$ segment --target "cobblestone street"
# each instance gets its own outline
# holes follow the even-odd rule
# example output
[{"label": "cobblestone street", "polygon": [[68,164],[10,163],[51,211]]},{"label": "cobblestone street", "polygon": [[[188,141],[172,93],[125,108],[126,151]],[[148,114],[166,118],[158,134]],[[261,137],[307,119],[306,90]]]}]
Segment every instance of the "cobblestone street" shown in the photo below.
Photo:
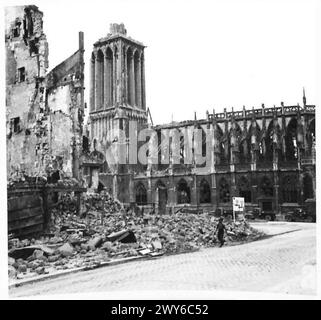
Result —
[{"label": "cobblestone street", "polygon": [[10,290],[10,297],[17,297],[63,293],[69,293],[132,290],[230,290],[285,293],[294,294],[316,294],[316,225],[309,223],[264,222],[260,223],[253,223],[254,227],[264,230],[270,237],[266,239],[241,245],[210,248],[192,253],[161,257],[153,260],[139,261],[77,273],[22,286]]}]

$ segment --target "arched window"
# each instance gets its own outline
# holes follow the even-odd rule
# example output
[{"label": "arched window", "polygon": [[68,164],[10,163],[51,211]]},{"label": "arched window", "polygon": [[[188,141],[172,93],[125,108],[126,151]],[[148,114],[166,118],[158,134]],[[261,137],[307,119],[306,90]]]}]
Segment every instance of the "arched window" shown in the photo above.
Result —
[{"label": "arched window", "polygon": [[208,184],[207,180],[203,179],[200,184],[200,190],[199,188],[200,196],[200,203],[211,203],[211,189],[209,183]]},{"label": "arched window", "polygon": [[315,152],[315,119],[313,119],[310,123],[308,127],[307,133],[308,151],[308,155],[313,155]]},{"label": "arched window", "polygon": [[[236,163],[239,163],[240,140],[241,138],[242,132],[240,126],[235,122],[234,122],[229,132],[229,148],[228,157],[229,161]],[[236,150],[236,154],[235,152]]]},{"label": "arched window", "polygon": [[201,126],[198,126],[193,136],[193,144],[192,142],[195,162],[197,167],[205,167],[206,165],[206,160],[202,161],[204,160],[202,159],[206,157],[206,146],[207,148],[206,141],[206,134],[204,130]]},{"label": "arched window", "polygon": [[136,201],[137,205],[146,205],[147,203],[147,193],[145,188],[143,184],[141,183],[139,183],[136,187]]},{"label": "arched window", "polygon": [[260,190],[262,195],[271,197],[272,195],[273,197],[273,185],[270,179],[266,176],[265,176],[261,179],[260,184]]},{"label": "arched window", "polygon": [[286,160],[297,160],[298,155],[297,150],[298,146],[297,145],[297,121],[294,117],[289,123],[287,127],[285,138],[286,154]]},{"label": "arched window", "polygon": [[298,182],[296,177],[292,176],[287,176],[283,178],[282,185],[282,190],[283,202],[292,203],[297,203],[298,201]]},{"label": "arched window", "polygon": [[105,91],[106,98],[105,99],[107,106],[107,107],[111,107],[113,104],[113,78],[114,80],[113,73],[113,53],[110,47],[108,47],[106,51],[106,64]]},{"label": "arched window", "polygon": [[101,109],[103,107],[104,97],[104,56],[101,50],[98,50],[97,55],[97,59],[96,63],[98,64],[98,68],[96,69],[98,72],[96,80],[97,81],[96,88],[97,92],[96,93],[97,105],[97,109]]},{"label": "arched window", "polygon": [[184,142],[184,136],[182,132],[179,139],[180,139],[180,145],[179,154],[180,164],[184,164],[185,153]]},{"label": "arched window", "polygon": [[177,185],[177,203],[179,204],[190,203],[190,189],[187,183],[184,179],[181,179]]},{"label": "arched window", "polygon": [[265,144],[266,148],[264,157],[266,161],[272,161],[273,159],[273,135],[274,131],[273,126],[273,120],[272,120],[269,125],[267,131],[267,133],[265,139]]},{"label": "arched window", "polygon": [[239,162],[242,163],[249,163],[251,159],[249,149],[250,151],[250,145],[249,147],[248,139],[243,139],[245,140],[241,141],[239,149]]},{"label": "arched window", "polygon": [[223,139],[223,133],[221,128],[217,125],[216,124],[214,131],[215,129],[215,134],[214,132],[215,138],[214,142],[215,146],[215,152],[219,153],[218,154],[218,157],[216,158],[217,162],[217,164],[224,164],[227,162],[225,148],[224,142],[222,141]]},{"label": "arched window", "polygon": [[89,152],[89,141],[88,137],[84,136],[83,135],[82,144],[82,151],[85,153]]},{"label": "arched window", "polygon": [[260,161],[264,161],[265,157],[264,159],[264,146],[265,142],[263,138],[258,144],[258,160]]},{"label": "arched window", "polygon": [[131,48],[130,47],[127,51],[127,99],[128,103],[132,106],[134,106],[135,102],[133,99],[136,96],[132,95],[132,93],[135,88],[134,87],[134,83],[135,79],[134,79],[131,71],[132,69],[132,64],[134,63],[133,58],[133,52]]},{"label": "arched window", "polygon": [[248,179],[244,177],[241,177],[238,184],[239,194],[240,197],[244,197],[244,201],[247,203],[251,202],[251,188]]},{"label": "arched window", "polygon": [[137,51],[135,51],[134,58],[134,64],[135,82],[135,104],[136,106],[141,107],[141,72],[140,61],[139,52]]},{"label": "arched window", "polygon": [[303,200],[310,199],[314,198],[314,194],[313,185],[312,177],[309,175],[305,175],[303,179]]},{"label": "arched window", "polygon": [[95,83],[96,79],[95,70],[96,69],[95,65],[96,61],[95,62],[95,57],[94,53],[92,53],[91,60],[91,76],[90,83],[91,81],[90,88],[90,110],[91,112],[95,110]]},{"label": "arched window", "polygon": [[219,196],[220,202],[225,203],[229,202],[230,200],[230,189],[229,185],[225,179],[223,178],[221,178],[219,182]]},{"label": "arched window", "polygon": [[259,140],[260,138],[261,133],[259,125],[255,122],[253,122],[250,126],[249,130],[248,131],[247,144],[248,142],[248,158],[251,162],[252,158],[252,152],[258,153],[258,157],[260,158],[260,154],[263,154],[263,150],[262,145]]},{"label": "arched window", "polygon": [[168,141],[167,139],[168,143],[166,143],[166,138],[164,134],[163,134],[161,130],[160,130],[158,131],[157,131],[158,151],[158,169],[160,170],[164,170],[168,167],[169,163],[169,138]]}]

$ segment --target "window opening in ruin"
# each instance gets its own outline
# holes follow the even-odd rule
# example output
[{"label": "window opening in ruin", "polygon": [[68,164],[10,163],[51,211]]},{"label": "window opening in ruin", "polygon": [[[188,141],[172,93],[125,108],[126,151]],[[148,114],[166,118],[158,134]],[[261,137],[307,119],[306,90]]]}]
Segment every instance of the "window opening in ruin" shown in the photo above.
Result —
[{"label": "window opening in ruin", "polygon": [[225,179],[223,178],[221,178],[219,184],[219,196],[220,202],[225,203],[226,203],[230,201],[230,190],[229,185]]},{"label": "window opening in ruin", "polygon": [[265,160],[272,161],[273,159],[273,136],[274,132],[273,123],[273,119],[268,126],[268,131],[266,137],[265,146],[266,144],[266,148],[265,157],[264,155]]},{"label": "window opening in ruin", "polygon": [[293,118],[289,123],[287,128],[285,137],[286,153],[286,160],[297,160],[298,156],[297,139],[297,120]]},{"label": "window opening in ruin", "polygon": [[25,11],[25,18],[23,22],[24,22],[24,38],[31,37],[33,33],[33,23],[32,14],[30,10],[31,9],[26,8]]},{"label": "window opening in ruin", "polygon": [[59,179],[60,181],[60,175],[59,170],[55,170],[57,171],[53,172],[48,180],[49,180],[49,183],[57,183],[58,181]]},{"label": "window opening in ruin", "polygon": [[146,189],[143,184],[138,184],[138,186],[136,188],[136,203],[139,205],[146,205],[147,203],[147,194]]},{"label": "window opening in ruin", "polygon": [[83,168],[83,174],[84,176],[89,175],[89,167],[85,166]]},{"label": "window opening in ruin", "polygon": [[132,57],[133,53],[130,47],[127,51],[127,100],[129,104],[129,105],[133,106],[134,105],[134,101],[132,101],[132,94],[131,94],[134,88],[133,89],[133,84],[134,80],[132,77],[131,71],[132,67],[133,60]]},{"label": "window opening in ruin", "polygon": [[184,137],[182,134],[180,137],[180,154],[179,152],[180,160],[180,164],[184,164]]},{"label": "window opening in ruin", "polygon": [[97,92],[96,96],[97,102],[96,100],[97,109],[99,109],[103,108],[104,100],[104,85],[105,87],[104,80],[104,56],[101,50],[98,50],[97,54],[97,58],[96,62],[98,65],[97,72],[98,70],[97,79],[97,84],[96,89],[97,87]]},{"label": "window opening in ruin", "polygon": [[[202,158],[205,158],[206,156],[206,147],[207,149],[206,140],[206,134],[203,128],[199,125],[197,128],[197,134],[196,139],[194,139],[195,135],[196,134],[193,135],[192,142],[192,152],[194,155],[194,157],[196,164],[197,167],[205,167],[206,165],[206,160],[202,162],[201,163],[201,159],[197,159],[197,156],[199,156],[195,154],[195,150],[197,150],[198,154],[201,153]],[[200,148],[195,144],[200,141],[201,139],[201,148]]]},{"label": "window opening in ruin", "polygon": [[103,163],[103,165],[101,167],[101,173],[107,173],[108,171],[108,165],[106,159]]},{"label": "window opening in ruin", "polygon": [[13,29],[13,37],[19,37],[20,35],[20,30],[21,22],[16,21],[18,22],[15,23],[15,27]]},{"label": "window opening in ruin", "polygon": [[248,179],[247,179],[244,177],[243,176],[240,180],[238,185],[239,189],[239,196],[244,198],[244,201],[247,203],[251,202],[251,188]]},{"label": "window opening in ruin", "polygon": [[25,68],[23,67],[19,68],[18,69],[18,81],[21,82],[25,81]]},{"label": "window opening in ruin", "polygon": [[18,117],[14,118],[12,118],[11,121],[11,131],[15,133],[19,133],[20,131],[20,118]]},{"label": "window opening in ruin", "polygon": [[262,155],[263,155],[263,146],[262,142],[259,142],[259,154]]},{"label": "window opening in ruin", "polygon": [[271,180],[267,177],[266,176],[261,179],[260,187],[262,195],[267,196],[273,196],[273,186]]},{"label": "window opening in ruin", "polygon": [[166,143],[166,138],[164,134],[163,135],[160,129],[157,133],[158,145],[158,169],[160,170],[164,170],[168,167],[169,161],[169,144]]},{"label": "window opening in ruin", "polygon": [[297,177],[289,176],[285,176],[283,180],[283,186],[282,190],[283,198],[283,202],[290,203],[297,203],[298,201],[298,182],[296,178]]},{"label": "window opening in ruin", "polygon": [[177,185],[177,203],[179,204],[190,203],[190,189],[187,183],[184,179],[181,179]]},{"label": "window opening in ruin", "polygon": [[84,136],[83,135],[82,144],[82,149],[84,153],[90,152],[89,151],[89,141],[88,137]]},{"label": "window opening in ruin", "polygon": [[38,39],[33,39],[35,40],[31,40],[29,41],[29,45],[30,57],[34,52],[34,54],[38,54],[39,52],[37,43],[38,41]]},{"label": "window opening in ruin", "polygon": [[106,70],[107,74],[105,87],[106,91],[105,94],[106,98],[105,98],[107,105],[107,107],[111,107],[113,104],[113,53],[110,47],[108,47],[106,51]]},{"label": "window opening in ruin", "polygon": [[207,180],[203,179],[200,184],[200,203],[211,203],[211,191],[210,186]]},{"label": "window opening in ruin", "polygon": [[97,191],[99,193],[105,189],[105,187],[99,180]]},{"label": "window opening in ruin", "polygon": [[307,134],[307,138],[308,146],[307,155],[313,155],[315,151],[315,120],[313,119],[310,123],[308,127]]},{"label": "window opening in ruin", "polygon": [[140,66],[139,59],[139,54],[137,50],[134,55],[134,74],[135,92],[135,102],[134,104],[139,107],[141,107],[140,102],[141,92],[139,92],[140,87],[138,83],[142,80],[139,78],[139,70]]},{"label": "window opening in ruin", "polygon": [[303,200],[310,199],[314,198],[313,184],[312,177],[309,175],[305,175],[303,179]]}]

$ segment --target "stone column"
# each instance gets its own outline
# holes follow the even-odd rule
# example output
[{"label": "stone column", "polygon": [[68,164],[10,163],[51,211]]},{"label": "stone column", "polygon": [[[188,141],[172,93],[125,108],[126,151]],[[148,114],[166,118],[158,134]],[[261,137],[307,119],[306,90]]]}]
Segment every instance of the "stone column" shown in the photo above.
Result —
[{"label": "stone column", "polygon": [[277,215],[280,214],[279,205],[279,183],[278,174],[275,170],[274,173],[274,205],[274,209]]},{"label": "stone column", "polygon": [[213,206],[214,211],[217,207],[217,192],[216,179],[216,175],[215,173],[211,173],[211,202]]},{"label": "stone column", "polygon": [[174,212],[174,207],[176,203],[176,189],[174,183],[174,179],[173,175],[170,175],[169,177],[168,194],[168,200],[169,212],[172,213]]},{"label": "stone column", "polygon": [[116,173],[113,177],[113,197],[116,199],[118,199],[118,184],[117,175]]},{"label": "stone column", "polygon": [[109,75],[110,77],[109,70],[109,62],[106,53],[104,53],[104,76],[103,74],[104,80],[104,106],[106,109],[109,105],[110,90],[110,86]]},{"label": "stone column", "polygon": [[191,203],[192,205],[196,205],[197,207],[198,203],[197,189],[197,181],[195,173],[193,176],[193,181],[192,181],[190,190],[191,192]]},{"label": "stone column", "polygon": [[115,76],[116,74],[115,81],[116,85],[115,89],[116,93],[116,103],[121,103],[121,95],[122,77],[122,47],[121,42],[119,42],[118,47],[117,53],[115,59],[116,57],[115,66],[116,64]]},{"label": "stone column", "polygon": [[130,82],[130,104],[131,106],[135,106],[135,71],[134,60],[134,56],[131,52],[130,61],[130,68],[129,73],[130,79],[129,84]]},{"label": "stone column", "polygon": [[147,182],[148,182],[147,195],[147,200],[149,206],[152,202],[153,204],[152,189],[152,180],[151,176],[149,176]]},{"label": "stone column", "polygon": [[134,203],[135,201],[134,183],[133,178],[133,174],[134,173],[130,172],[129,179],[129,201],[130,203]]},{"label": "stone column", "polygon": [[98,110],[100,106],[99,107],[100,95],[100,64],[98,60],[98,56],[97,54],[95,61],[95,110]]},{"label": "stone column", "polygon": [[141,106],[143,110],[146,110],[146,105],[145,88],[145,69],[144,56],[142,53],[141,58],[141,102],[142,102]]},{"label": "stone column", "polygon": [[251,193],[252,200],[252,204],[258,204],[257,198],[258,186],[257,176],[257,172],[252,171],[251,174],[251,187],[252,195]]},{"label": "stone column", "polygon": [[90,112],[96,111],[95,110],[95,59],[91,59],[90,70],[90,82],[91,80],[90,87]]},{"label": "stone column", "polygon": [[136,85],[137,83],[136,92],[136,99],[137,99],[136,103],[139,108],[142,108],[142,89],[141,82],[142,84],[141,73],[141,59],[142,58],[138,57],[137,64],[136,75],[135,73],[136,79]]},{"label": "stone column", "polygon": [[128,104],[127,91],[128,91],[127,88],[127,56],[125,48],[123,48],[123,73],[122,80],[123,84],[122,87],[123,103]]},{"label": "stone column", "polygon": [[118,52],[117,54],[118,49],[119,48],[115,47],[113,58],[112,71],[112,76],[113,74],[112,81],[113,85],[112,86],[112,90],[111,94],[112,98],[112,105],[115,106],[116,104],[117,94],[116,96],[117,90],[117,62]]}]

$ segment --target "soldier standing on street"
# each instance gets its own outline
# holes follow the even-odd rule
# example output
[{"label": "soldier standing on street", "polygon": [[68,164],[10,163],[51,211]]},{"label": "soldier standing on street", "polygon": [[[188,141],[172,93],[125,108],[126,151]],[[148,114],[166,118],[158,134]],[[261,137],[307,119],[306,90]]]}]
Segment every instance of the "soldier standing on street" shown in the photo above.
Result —
[{"label": "soldier standing on street", "polygon": [[223,223],[223,218],[221,217],[220,216],[219,221],[216,227],[214,234],[216,234],[217,231],[218,233],[218,235],[217,236],[220,243],[220,247],[222,247],[225,241],[224,240],[224,231],[226,231],[226,228],[224,224]]}]

